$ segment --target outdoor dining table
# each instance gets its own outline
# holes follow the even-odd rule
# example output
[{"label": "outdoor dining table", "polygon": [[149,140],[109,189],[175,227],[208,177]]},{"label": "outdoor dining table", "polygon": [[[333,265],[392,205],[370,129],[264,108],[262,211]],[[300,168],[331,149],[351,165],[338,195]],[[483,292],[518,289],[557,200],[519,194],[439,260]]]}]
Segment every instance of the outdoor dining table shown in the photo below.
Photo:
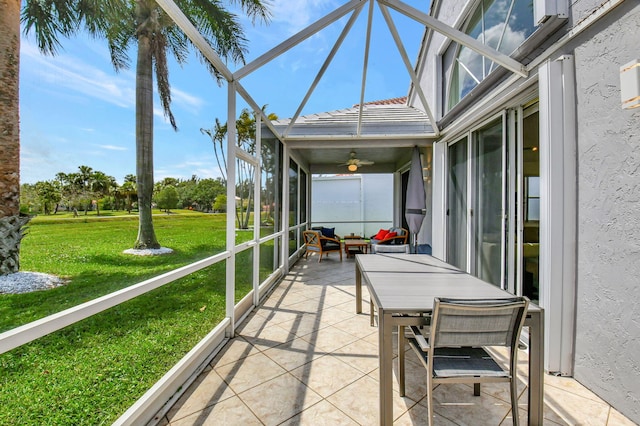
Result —
[{"label": "outdoor dining table", "polygon": [[[481,280],[429,255],[413,254],[357,254],[356,259],[356,313],[362,313],[362,286],[363,282],[368,288],[372,302],[378,310],[380,391],[380,425],[389,425],[393,424],[393,404],[392,333],[396,326],[421,325],[425,323],[425,317],[431,314],[435,297],[468,298],[511,298],[512,294],[494,285]],[[524,326],[529,328],[528,418],[528,425],[540,425],[543,421],[544,327],[544,309],[530,302]]]}]

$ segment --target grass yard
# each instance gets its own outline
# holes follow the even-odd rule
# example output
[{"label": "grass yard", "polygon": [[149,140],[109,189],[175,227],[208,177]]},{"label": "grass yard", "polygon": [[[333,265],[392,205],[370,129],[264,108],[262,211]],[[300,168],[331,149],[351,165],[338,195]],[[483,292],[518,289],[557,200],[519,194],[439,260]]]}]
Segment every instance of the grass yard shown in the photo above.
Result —
[{"label": "grass yard", "polygon": [[[88,425],[111,424],[160,378],[224,317],[225,264],[222,262],[0,356],[0,425]],[[90,300],[222,251],[225,246],[225,215],[180,212],[153,216],[156,234],[162,246],[174,249],[171,255],[141,257],[122,254],[123,250],[132,247],[137,233],[137,216],[94,217],[81,215],[75,218],[59,215],[35,219],[31,222],[21,250],[21,270],[56,274],[69,280],[69,284],[55,289],[24,294],[0,295],[0,331],[4,331]],[[236,300],[251,290],[250,279],[237,272]],[[236,271],[251,271],[250,257],[239,254]]]}]

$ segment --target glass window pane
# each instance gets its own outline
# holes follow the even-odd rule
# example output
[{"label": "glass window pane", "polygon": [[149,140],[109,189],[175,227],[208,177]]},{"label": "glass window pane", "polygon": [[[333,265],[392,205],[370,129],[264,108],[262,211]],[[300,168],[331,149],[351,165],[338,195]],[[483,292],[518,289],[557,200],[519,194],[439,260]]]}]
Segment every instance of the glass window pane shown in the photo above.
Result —
[{"label": "glass window pane", "polygon": [[277,140],[272,138],[267,139],[263,139],[261,145],[262,168],[261,179],[261,203],[260,214],[261,236],[266,236],[271,234],[277,232],[279,219],[278,211],[276,203],[279,202],[279,188],[281,188],[277,171],[279,161],[277,149]]},{"label": "glass window pane", "polygon": [[236,120],[237,146],[246,152],[254,156],[256,155],[256,146],[255,142],[256,138],[256,122],[254,114],[250,112],[247,108],[243,108]]},{"label": "glass window pane", "polygon": [[300,235],[299,229],[289,230],[289,256],[293,255],[297,250],[298,248],[298,243]]},{"label": "glass window pane", "polygon": [[237,303],[253,289],[253,248],[251,248],[236,254],[235,259],[235,303]]},{"label": "glass window pane", "polygon": [[244,161],[239,158],[236,162],[236,225],[237,229],[236,234],[236,244],[253,239],[254,215],[254,188],[255,166]]},{"label": "glass window pane", "polygon": [[[480,3],[468,21],[465,33],[477,40],[505,54],[509,55],[525,42],[535,29],[533,15],[533,0],[486,0]],[[448,83],[448,109],[452,108],[497,67],[495,63],[472,50],[453,42],[447,50],[445,57],[449,56],[452,50],[457,51],[455,61],[447,60],[443,61],[443,66],[452,68]],[[447,75],[446,69],[443,75]]]},{"label": "glass window pane", "polygon": [[538,198],[531,198],[528,200],[527,215],[527,220],[532,221],[539,221],[540,219],[540,199]]},{"label": "glass window pane", "polygon": [[278,248],[280,239],[276,238],[260,244],[260,259],[259,282],[262,283],[279,267],[279,258],[278,254],[279,252]]},{"label": "glass window pane", "polygon": [[527,177],[528,192],[528,196],[531,197],[540,197],[540,177],[538,176],[529,176],[531,177]]},{"label": "glass window pane", "polygon": [[499,120],[493,124],[476,132],[475,137],[477,151],[475,184],[476,188],[476,197],[474,209],[475,240],[476,248],[476,275],[480,278],[497,286],[501,285],[502,246],[503,242],[502,234],[503,214],[503,143],[502,120]]},{"label": "glass window pane", "polygon": [[448,217],[447,242],[447,261],[465,271],[467,267],[467,212],[468,208],[467,203],[467,138],[465,138],[449,147],[449,164],[447,213]]},{"label": "glass window pane", "polygon": [[290,160],[289,175],[289,226],[299,225],[298,208],[298,165],[292,160]]},{"label": "glass window pane", "polygon": [[307,178],[307,174],[301,170],[300,173],[300,223],[305,223],[307,220],[307,184],[308,186]]}]

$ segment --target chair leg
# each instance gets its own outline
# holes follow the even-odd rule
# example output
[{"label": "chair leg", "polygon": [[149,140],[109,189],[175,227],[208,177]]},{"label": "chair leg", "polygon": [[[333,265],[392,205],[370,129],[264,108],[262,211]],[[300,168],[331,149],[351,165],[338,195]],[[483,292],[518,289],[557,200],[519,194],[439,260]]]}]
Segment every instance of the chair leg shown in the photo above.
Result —
[{"label": "chair leg", "polygon": [[512,421],[514,426],[519,426],[519,409],[518,405],[517,384],[517,378],[512,376],[512,379],[510,383],[511,393],[512,417]]},{"label": "chair leg", "polygon": [[513,426],[519,426],[519,410],[518,403],[517,380],[517,350],[518,345],[514,345],[511,349],[511,354],[510,359],[511,363],[510,368],[510,388],[511,398],[512,412],[512,416]]},{"label": "chair leg", "polygon": [[433,397],[433,385],[431,377],[432,372],[428,371],[427,382],[427,391],[428,413],[428,426],[432,426],[434,422]]}]

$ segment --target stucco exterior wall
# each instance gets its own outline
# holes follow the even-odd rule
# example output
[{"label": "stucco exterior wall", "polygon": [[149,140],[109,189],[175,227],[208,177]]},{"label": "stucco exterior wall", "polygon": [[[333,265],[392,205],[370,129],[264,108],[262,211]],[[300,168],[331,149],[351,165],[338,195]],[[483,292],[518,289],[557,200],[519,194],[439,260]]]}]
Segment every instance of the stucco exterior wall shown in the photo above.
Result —
[{"label": "stucco exterior wall", "polygon": [[[626,1],[580,37],[581,42],[575,49],[578,129],[578,217],[577,314],[575,368],[575,378],[607,401],[632,420],[640,422],[640,291],[640,110],[621,110],[619,67],[640,56],[640,3]],[[582,11],[591,2],[580,1]]]}]

